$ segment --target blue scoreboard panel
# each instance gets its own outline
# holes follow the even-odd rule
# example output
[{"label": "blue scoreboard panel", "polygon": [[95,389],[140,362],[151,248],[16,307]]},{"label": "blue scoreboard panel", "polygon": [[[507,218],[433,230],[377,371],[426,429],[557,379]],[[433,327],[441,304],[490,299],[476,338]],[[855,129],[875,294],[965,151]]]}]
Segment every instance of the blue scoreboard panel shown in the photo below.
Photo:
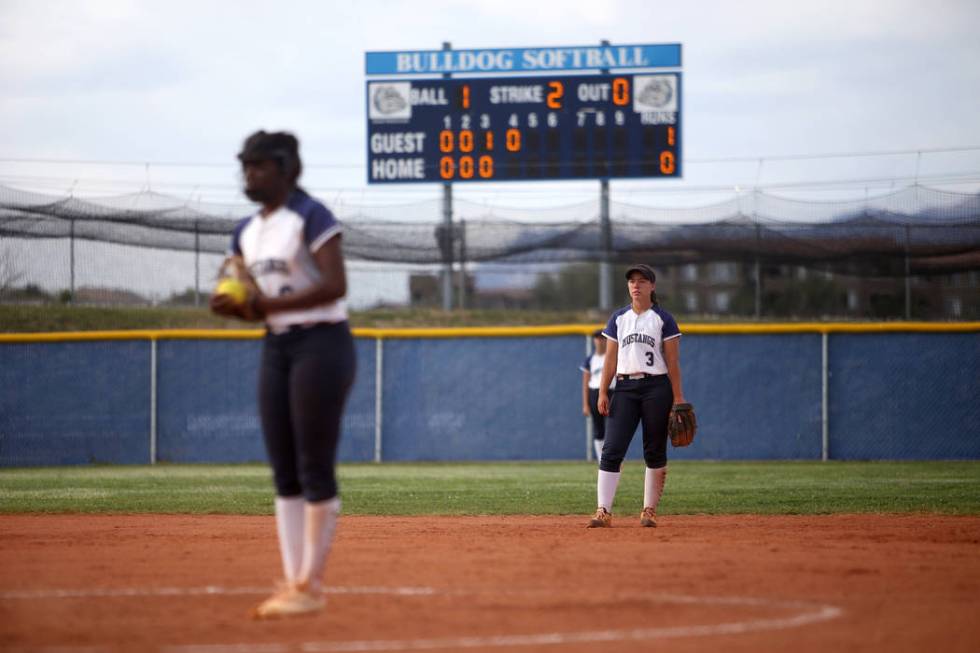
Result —
[{"label": "blue scoreboard panel", "polygon": [[368,128],[368,183],[508,181],[666,177],[681,177],[681,74],[673,73],[411,80],[372,80],[367,82]]}]

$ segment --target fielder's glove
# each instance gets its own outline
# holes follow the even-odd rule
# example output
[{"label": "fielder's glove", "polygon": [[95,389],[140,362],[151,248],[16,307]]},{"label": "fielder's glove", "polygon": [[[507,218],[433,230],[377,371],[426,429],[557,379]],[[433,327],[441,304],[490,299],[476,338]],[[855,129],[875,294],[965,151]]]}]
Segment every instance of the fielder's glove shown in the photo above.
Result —
[{"label": "fielder's glove", "polygon": [[257,309],[256,300],[262,295],[241,256],[228,256],[223,262],[218,273],[218,282],[211,299],[211,309],[220,314],[233,317],[252,322],[261,320],[265,316]]},{"label": "fielder's glove", "polygon": [[668,431],[673,447],[684,447],[689,445],[693,442],[697,427],[695,412],[692,404],[688,403],[675,403],[672,408],[669,416],[668,427]]}]

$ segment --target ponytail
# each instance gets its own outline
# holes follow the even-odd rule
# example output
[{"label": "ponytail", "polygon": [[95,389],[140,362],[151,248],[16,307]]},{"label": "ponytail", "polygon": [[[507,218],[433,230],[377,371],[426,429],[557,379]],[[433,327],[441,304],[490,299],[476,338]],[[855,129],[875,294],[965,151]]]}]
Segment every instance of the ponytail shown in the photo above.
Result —
[{"label": "ponytail", "polygon": [[659,302],[655,291],[651,291],[651,296],[650,294],[652,305],[656,307],[659,306]]}]

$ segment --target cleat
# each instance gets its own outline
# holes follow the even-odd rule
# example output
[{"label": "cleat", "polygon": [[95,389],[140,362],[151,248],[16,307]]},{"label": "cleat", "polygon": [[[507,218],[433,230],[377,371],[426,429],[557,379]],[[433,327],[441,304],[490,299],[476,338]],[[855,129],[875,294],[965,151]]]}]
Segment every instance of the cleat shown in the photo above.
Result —
[{"label": "cleat", "polygon": [[325,601],[322,596],[309,590],[305,584],[301,583],[293,586],[285,586],[252,610],[252,618],[257,619],[270,619],[314,613],[323,610],[325,606]]},{"label": "cleat", "polygon": [[655,509],[651,507],[645,507],[642,512],[640,518],[640,525],[643,527],[657,527]]},{"label": "cleat", "polygon": [[611,527],[611,515],[604,507],[599,507],[594,515],[591,519],[588,528],[598,528]]}]

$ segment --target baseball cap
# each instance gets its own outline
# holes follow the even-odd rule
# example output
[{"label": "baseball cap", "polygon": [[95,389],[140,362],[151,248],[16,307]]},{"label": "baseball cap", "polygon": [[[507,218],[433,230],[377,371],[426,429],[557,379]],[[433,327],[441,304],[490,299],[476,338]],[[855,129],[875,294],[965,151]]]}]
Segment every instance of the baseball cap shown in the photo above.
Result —
[{"label": "baseball cap", "polygon": [[638,272],[652,283],[656,281],[656,276],[652,268],[645,264],[635,264],[628,268],[625,274],[625,277],[628,281],[632,273]]}]

